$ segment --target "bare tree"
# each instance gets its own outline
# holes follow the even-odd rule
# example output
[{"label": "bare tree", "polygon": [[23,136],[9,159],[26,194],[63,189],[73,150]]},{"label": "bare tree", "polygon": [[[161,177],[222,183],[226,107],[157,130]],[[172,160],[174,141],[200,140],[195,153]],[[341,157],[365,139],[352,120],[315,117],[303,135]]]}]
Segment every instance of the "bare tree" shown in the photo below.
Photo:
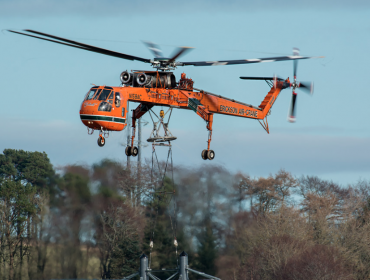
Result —
[{"label": "bare tree", "polygon": [[96,223],[97,225],[95,237],[96,243],[99,250],[99,255],[101,271],[101,277],[104,279],[111,278],[112,274],[112,263],[113,259],[112,257],[115,251],[119,250],[120,245],[126,240],[138,239],[139,232],[143,232],[145,222],[139,209],[125,202],[123,198],[116,198],[107,200],[101,197],[99,198],[99,210]]}]

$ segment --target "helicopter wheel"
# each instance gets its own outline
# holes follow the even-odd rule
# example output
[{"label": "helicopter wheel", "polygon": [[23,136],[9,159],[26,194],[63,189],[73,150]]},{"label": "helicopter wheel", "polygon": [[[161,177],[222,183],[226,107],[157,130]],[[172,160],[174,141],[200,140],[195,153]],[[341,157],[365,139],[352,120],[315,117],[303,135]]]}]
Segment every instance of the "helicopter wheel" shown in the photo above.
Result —
[{"label": "helicopter wheel", "polygon": [[125,150],[126,157],[127,156],[131,156],[131,147],[129,146],[127,146]]},{"label": "helicopter wheel", "polygon": [[135,157],[137,156],[139,151],[137,147],[132,147],[130,153],[131,151],[131,155]]},{"label": "helicopter wheel", "polygon": [[105,141],[104,137],[100,135],[97,141],[98,145],[101,147],[103,147],[105,145]]},{"label": "helicopter wheel", "polygon": [[210,160],[213,160],[215,156],[215,152],[213,150],[209,150],[207,154],[207,158]]},{"label": "helicopter wheel", "polygon": [[208,152],[206,149],[202,151],[201,156],[203,160],[207,160],[207,156]]}]

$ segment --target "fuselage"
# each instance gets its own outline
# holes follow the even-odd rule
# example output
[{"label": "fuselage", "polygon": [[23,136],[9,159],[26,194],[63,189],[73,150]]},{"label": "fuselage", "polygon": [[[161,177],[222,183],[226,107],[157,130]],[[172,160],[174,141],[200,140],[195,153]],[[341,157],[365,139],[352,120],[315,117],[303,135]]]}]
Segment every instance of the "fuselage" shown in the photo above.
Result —
[{"label": "fuselage", "polygon": [[86,95],[80,109],[80,118],[84,125],[91,129],[105,131],[121,131],[127,126],[127,109],[128,101],[137,102],[144,106],[139,108],[142,112],[146,111],[153,106],[167,106],[182,109],[192,110],[207,122],[212,122],[213,114],[220,114],[261,120],[265,118],[280,92],[282,88],[283,82],[278,81],[276,87],[272,87],[261,104],[257,107],[228,98],[203,91],[194,91],[192,87],[188,88],[183,82],[188,80],[184,77],[179,82],[177,88],[153,88],[149,87],[125,86],[118,87],[96,86],[92,87]]}]

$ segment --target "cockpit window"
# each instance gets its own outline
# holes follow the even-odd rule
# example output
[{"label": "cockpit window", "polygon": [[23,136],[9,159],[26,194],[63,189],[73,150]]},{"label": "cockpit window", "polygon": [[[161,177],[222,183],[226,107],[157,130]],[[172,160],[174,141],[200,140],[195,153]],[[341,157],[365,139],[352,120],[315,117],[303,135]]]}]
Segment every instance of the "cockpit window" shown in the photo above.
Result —
[{"label": "cockpit window", "polygon": [[108,97],[111,91],[112,90],[108,90],[105,89],[101,90],[99,97],[98,94],[96,94],[94,99],[101,100],[106,100]]},{"label": "cockpit window", "polygon": [[111,91],[112,90],[109,90],[103,89],[98,98],[98,100],[106,100],[108,97]]},{"label": "cockpit window", "polygon": [[97,90],[98,89],[91,89],[86,96],[85,100],[89,100],[93,98]]},{"label": "cockpit window", "polygon": [[102,90],[100,88],[96,93],[93,99],[96,100],[97,99],[99,95]]},{"label": "cockpit window", "polygon": [[109,96],[107,101],[111,104],[113,104],[113,95],[114,95],[112,91]]}]

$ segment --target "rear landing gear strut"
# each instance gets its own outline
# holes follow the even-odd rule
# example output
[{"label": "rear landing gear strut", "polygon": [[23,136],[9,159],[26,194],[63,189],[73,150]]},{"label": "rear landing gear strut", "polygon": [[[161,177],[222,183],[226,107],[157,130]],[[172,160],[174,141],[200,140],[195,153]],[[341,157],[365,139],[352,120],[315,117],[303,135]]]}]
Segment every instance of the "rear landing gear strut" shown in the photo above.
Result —
[{"label": "rear landing gear strut", "polygon": [[134,141],[136,130],[136,120],[140,118],[141,117],[153,107],[153,105],[149,105],[141,104],[134,110],[133,109],[132,118],[132,129],[131,146],[127,146],[125,150],[126,157],[127,156],[132,156],[136,157],[138,155],[139,151],[138,147],[134,146]]},{"label": "rear landing gear strut", "polygon": [[207,147],[208,145],[207,149],[203,150],[201,154],[201,157],[205,160],[210,159],[208,160],[213,160],[215,156],[215,152],[212,150],[210,150],[210,145],[212,138],[212,130],[213,118],[213,114],[209,114],[208,117],[207,125],[207,129],[209,132],[207,144],[208,143]]},{"label": "rear landing gear strut", "polygon": [[137,119],[133,118],[132,129],[131,146],[127,146],[125,150],[125,151],[126,156],[132,156],[136,157],[138,155],[139,151],[138,147],[134,146],[134,140],[136,129],[136,120]]},{"label": "rear landing gear strut", "polygon": [[138,155],[139,151],[138,147],[134,146],[134,140],[136,128],[135,123],[136,123],[136,119],[134,124],[134,120],[133,123],[132,132],[131,145],[132,146],[127,146],[125,150],[126,157],[127,156],[132,156],[136,157]]}]

